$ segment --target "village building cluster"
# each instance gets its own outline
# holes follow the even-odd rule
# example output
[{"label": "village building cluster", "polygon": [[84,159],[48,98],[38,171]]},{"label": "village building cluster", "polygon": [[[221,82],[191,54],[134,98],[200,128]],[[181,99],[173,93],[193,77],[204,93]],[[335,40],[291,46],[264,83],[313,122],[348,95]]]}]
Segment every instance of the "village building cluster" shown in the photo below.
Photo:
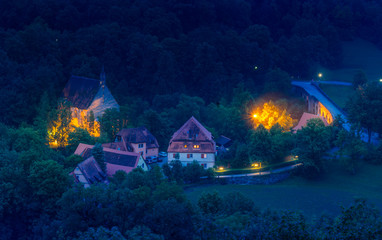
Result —
[{"label": "village building cluster", "polygon": [[[225,136],[220,136],[215,142],[212,135],[195,117],[191,116],[172,136],[167,149],[167,153],[159,153],[159,145],[157,140],[146,127],[130,128],[120,130],[117,134],[113,142],[106,143],[102,144],[104,155],[104,161],[106,166],[104,170],[99,165],[92,154],[93,145],[80,143],[74,153],[82,157],[83,161],[77,165],[71,174],[74,178],[76,182],[81,183],[86,187],[98,182],[107,182],[107,177],[112,177],[118,170],[127,173],[138,167],[146,171],[150,169],[150,163],[167,157],[168,163],[178,160],[185,166],[190,165],[193,161],[197,161],[205,169],[215,167],[215,156],[227,152],[232,144],[232,140]],[[103,68],[99,80],[74,76],[70,78],[63,91],[63,98],[70,103],[71,121],[71,126],[85,129],[93,136],[98,137],[100,133],[98,119],[102,116],[106,109],[114,108],[119,110],[119,106],[106,85],[104,69]],[[327,108],[319,107],[320,113],[318,117],[315,107],[315,114],[307,113],[303,114],[298,124],[292,129],[293,133],[306,125],[308,120],[317,117],[323,120],[326,126],[332,120],[331,115],[325,114],[320,114]]]}]

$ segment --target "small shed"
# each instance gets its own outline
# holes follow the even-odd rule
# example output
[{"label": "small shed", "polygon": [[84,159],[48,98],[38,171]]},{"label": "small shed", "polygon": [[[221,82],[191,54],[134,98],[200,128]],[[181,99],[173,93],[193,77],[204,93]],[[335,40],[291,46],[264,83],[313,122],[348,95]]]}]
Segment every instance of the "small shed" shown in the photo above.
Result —
[{"label": "small shed", "polygon": [[295,131],[296,133],[299,129],[300,130],[307,125],[308,120],[316,118],[318,118],[322,120],[324,122],[325,126],[327,126],[329,125],[325,118],[322,116],[317,115],[309,113],[304,112],[297,125],[292,129],[294,133]]}]

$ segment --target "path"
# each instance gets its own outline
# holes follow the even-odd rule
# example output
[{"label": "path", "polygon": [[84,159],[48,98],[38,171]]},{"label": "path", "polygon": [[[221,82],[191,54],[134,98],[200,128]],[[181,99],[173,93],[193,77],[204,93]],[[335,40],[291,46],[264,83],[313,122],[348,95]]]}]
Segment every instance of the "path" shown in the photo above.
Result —
[{"label": "path", "polygon": [[334,85],[349,86],[352,86],[352,83],[347,82],[335,81],[319,81],[319,84],[323,84]]},{"label": "path", "polygon": [[302,163],[298,163],[293,165],[280,168],[270,171],[264,171],[255,173],[243,174],[224,175],[218,175],[217,178],[224,178],[241,177],[260,176],[269,175],[275,173],[280,173],[290,171],[300,166],[302,166]]}]

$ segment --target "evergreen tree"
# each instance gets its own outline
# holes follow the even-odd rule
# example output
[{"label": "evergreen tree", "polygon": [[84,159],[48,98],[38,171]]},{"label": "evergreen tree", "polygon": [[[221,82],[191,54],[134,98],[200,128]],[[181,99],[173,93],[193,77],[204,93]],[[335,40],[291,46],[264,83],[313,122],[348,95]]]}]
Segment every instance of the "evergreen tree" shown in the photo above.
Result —
[{"label": "evergreen tree", "polygon": [[92,154],[94,158],[97,162],[103,171],[106,173],[106,169],[105,156],[102,145],[100,143],[96,143],[92,150]]}]

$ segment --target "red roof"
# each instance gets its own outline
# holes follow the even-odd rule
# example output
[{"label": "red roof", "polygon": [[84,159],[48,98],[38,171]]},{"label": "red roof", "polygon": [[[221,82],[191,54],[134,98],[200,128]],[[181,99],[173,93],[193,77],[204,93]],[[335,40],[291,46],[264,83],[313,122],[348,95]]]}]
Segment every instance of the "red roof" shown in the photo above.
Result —
[{"label": "red roof", "polygon": [[293,130],[296,131],[301,129],[307,125],[308,120],[316,118],[320,118],[324,123],[326,127],[327,126],[329,125],[324,117],[317,115],[309,113],[304,112],[297,125],[297,126],[294,127]]},{"label": "red roof", "polygon": [[[140,154],[138,153],[123,151],[113,149],[104,147],[103,150],[105,155],[105,159],[107,171],[107,175],[110,176],[114,175],[115,172],[119,170],[126,171],[124,172],[128,173],[137,167],[140,158]],[[80,143],[76,150],[74,154],[82,156],[85,159],[92,158],[91,150],[95,146]]]},{"label": "red roof", "polygon": [[[168,148],[168,152],[174,152],[193,153],[197,152],[204,153],[215,153],[215,143],[213,139],[212,134],[197,120],[192,116],[179,130],[174,133],[171,140]],[[194,148],[194,145],[198,145],[200,148]]]}]

